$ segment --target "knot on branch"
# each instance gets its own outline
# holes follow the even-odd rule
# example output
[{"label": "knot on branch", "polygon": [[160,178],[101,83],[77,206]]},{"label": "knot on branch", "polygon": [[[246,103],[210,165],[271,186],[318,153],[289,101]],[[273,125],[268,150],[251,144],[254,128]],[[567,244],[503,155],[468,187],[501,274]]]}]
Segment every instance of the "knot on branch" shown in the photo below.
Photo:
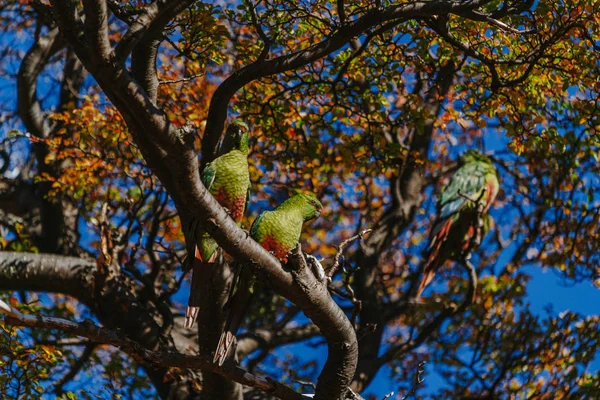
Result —
[{"label": "knot on branch", "polygon": [[175,135],[181,144],[182,144],[189,149],[194,150],[194,141],[196,134],[195,135],[196,130],[191,124],[187,124],[180,128],[175,131]]},{"label": "knot on branch", "polygon": [[296,281],[302,281],[302,286],[311,287],[319,283],[323,283],[325,281],[326,275],[325,271],[320,261],[315,257],[302,251],[300,243],[292,252],[291,251],[288,263],[291,267]]}]

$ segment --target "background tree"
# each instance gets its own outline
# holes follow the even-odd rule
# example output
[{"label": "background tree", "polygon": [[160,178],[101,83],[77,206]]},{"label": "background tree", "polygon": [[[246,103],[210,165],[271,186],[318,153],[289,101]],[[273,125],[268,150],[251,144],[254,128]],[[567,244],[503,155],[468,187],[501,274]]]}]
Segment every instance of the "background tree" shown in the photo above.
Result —
[{"label": "background tree", "polygon": [[[0,385],[9,398],[35,398],[42,392],[87,398],[98,396],[228,399],[265,398],[299,399],[307,391],[319,399],[383,397],[380,387],[366,388],[380,376],[392,384],[400,396],[428,394],[435,398],[597,398],[600,381],[597,361],[600,331],[598,314],[536,309],[527,293],[539,268],[551,269],[583,297],[599,279],[600,162],[599,95],[600,2],[594,1],[318,1],[248,1],[214,4],[189,0],[139,1],[7,1],[0,6],[2,86],[0,211],[1,219],[0,285],[8,316],[2,323]],[[230,219],[201,183],[198,167],[216,158],[226,119],[246,120],[251,129],[250,174],[252,182],[251,215],[280,204],[290,187],[313,191],[325,205],[320,220],[305,230],[301,249],[322,259],[332,283],[314,276],[303,257],[296,255],[285,268]],[[418,280],[438,189],[448,181],[459,153],[472,146],[492,151],[503,188],[491,212],[496,222],[473,260],[479,275],[476,303],[468,304],[470,279],[460,267],[445,269],[424,294],[425,305],[410,304],[409,295]],[[190,221],[196,218],[227,253],[221,273],[215,275],[195,333],[182,328],[188,286],[183,268]],[[223,310],[232,277],[229,259],[246,262],[269,283],[271,289],[260,292],[237,344],[236,357],[242,367],[210,363],[225,320]],[[343,241],[368,229],[373,231],[351,243]]]}]

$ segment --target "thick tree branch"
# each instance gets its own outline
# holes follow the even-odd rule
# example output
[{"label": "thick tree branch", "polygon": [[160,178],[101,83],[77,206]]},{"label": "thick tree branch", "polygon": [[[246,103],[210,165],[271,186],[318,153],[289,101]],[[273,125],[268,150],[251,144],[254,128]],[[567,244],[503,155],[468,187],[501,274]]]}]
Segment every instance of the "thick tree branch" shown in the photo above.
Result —
[{"label": "thick tree branch", "polygon": [[[152,37],[156,38],[158,33],[162,38],[162,29],[176,16],[191,5],[196,0],[187,0],[183,1],[175,0],[161,1],[154,2],[142,10],[119,42],[116,48],[116,58],[119,63],[123,63],[129,56],[137,44],[141,41]],[[123,19],[124,14],[119,13]]]},{"label": "thick tree branch", "polygon": [[117,62],[122,63],[128,58],[134,47],[141,39],[148,29],[153,20],[157,17],[159,10],[159,2],[153,2],[152,4],[145,8],[130,26],[128,30],[121,39],[117,45],[115,50]]},{"label": "thick tree branch", "polygon": [[1,251],[0,256],[0,290],[11,290],[18,291],[23,290],[32,291],[62,293],[72,296],[87,304],[91,304],[92,296],[91,288],[93,283],[93,276],[96,266],[95,260],[85,260],[74,257],[69,257],[51,254],[39,254]]},{"label": "thick tree branch", "polygon": [[[106,325],[119,327],[149,348],[155,348],[158,344],[158,327],[145,307],[139,303],[130,289],[132,282],[127,281],[122,277],[101,277],[96,260],[84,260],[80,258],[48,254],[42,254],[11,252],[1,251],[0,256],[0,290],[19,290],[60,293],[72,296],[90,307]],[[128,310],[127,314],[115,312],[120,307]]]},{"label": "thick tree branch", "polygon": [[158,1],[159,7],[155,17],[148,26],[138,44],[133,48],[132,55],[132,73],[145,90],[152,101],[156,103],[158,86],[158,80],[156,68],[158,48],[163,38],[163,30],[170,21],[194,2],[194,0],[172,0],[162,3]]},{"label": "thick tree branch", "polygon": [[[72,296],[88,306],[106,326],[119,328],[122,333],[149,349],[157,349],[160,342],[160,329],[147,308],[137,300],[131,289],[133,283],[122,277],[106,278],[98,275],[96,261],[58,255],[9,252],[0,252],[0,290],[50,292],[66,294]],[[154,382],[159,394],[166,396],[169,390],[163,379],[166,371],[159,369],[148,369],[147,373]]]},{"label": "thick tree branch", "polygon": [[307,264],[298,245],[290,260],[293,269],[292,274],[294,278],[294,289],[302,292],[288,298],[301,308],[304,312],[320,329],[328,344],[328,355],[326,363],[319,377],[315,393],[316,400],[342,399],[346,393],[355,371],[358,358],[358,345],[354,328],[344,313],[331,297],[324,281],[319,281]]},{"label": "thick tree branch", "polygon": [[52,55],[61,48],[61,43],[58,28],[53,28],[44,36],[39,36],[23,58],[17,77],[18,112],[28,132],[38,137],[44,137],[48,135],[50,130],[50,126],[44,117],[36,94],[38,77]]},{"label": "thick tree branch", "polygon": [[86,19],[85,28],[85,32],[90,48],[89,54],[92,59],[101,58],[103,62],[108,62],[113,56],[112,50],[108,38],[108,18],[106,0],[83,0]]},{"label": "thick tree branch", "polygon": [[87,70],[93,75],[109,98],[123,115],[146,159],[152,159],[157,169],[156,173],[167,187],[172,178],[159,160],[166,158],[168,151],[181,155],[187,148],[177,130],[169,121],[165,113],[156,107],[143,88],[129,73],[122,65],[98,56],[90,57],[90,52],[94,52],[94,48],[88,45],[89,38],[84,35],[84,25],[72,3],[59,1],[52,1],[53,12],[61,32],[71,45]]},{"label": "thick tree branch", "polygon": [[137,362],[155,367],[206,369],[212,370],[230,379],[248,386],[255,387],[272,394],[284,400],[301,400],[302,396],[286,386],[272,380],[257,377],[240,368],[224,366],[220,367],[212,362],[211,357],[192,356],[171,352],[159,352],[149,350],[138,343],[120,335],[115,331],[100,327],[89,320],[78,323],[59,318],[37,316],[24,314],[0,300],[0,312],[6,315],[5,321],[8,325],[48,329],[54,329],[86,338],[96,343],[109,344],[118,348],[133,358]]}]

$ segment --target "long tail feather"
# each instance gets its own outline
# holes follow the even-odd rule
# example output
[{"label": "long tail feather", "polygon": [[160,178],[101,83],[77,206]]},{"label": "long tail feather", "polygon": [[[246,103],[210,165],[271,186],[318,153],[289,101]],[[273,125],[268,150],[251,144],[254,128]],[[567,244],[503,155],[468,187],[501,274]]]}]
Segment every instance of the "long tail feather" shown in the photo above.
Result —
[{"label": "long tail feather", "polygon": [[424,290],[434,278],[436,272],[443,262],[445,260],[441,260],[441,249],[450,231],[453,222],[452,218],[448,218],[446,221],[435,225],[436,227],[433,231],[435,235],[431,237],[429,254],[427,262],[423,270],[423,275],[417,290],[415,300],[419,302],[421,294]]},{"label": "long tail feather", "polygon": [[192,267],[192,278],[190,292],[184,326],[189,329],[194,325],[204,299],[207,294],[211,280],[211,275],[215,267],[214,262],[216,259],[216,251],[215,253],[208,262],[203,262],[197,247],[195,248],[195,256]]},{"label": "long tail feather", "polygon": [[431,260],[434,262],[427,264],[424,270],[423,275],[418,288],[415,299],[419,302],[421,294],[424,290],[434,278],[437,269],[437,265],[433,265],[435,262],[435,260]]},{"label": "long tail feather", "polygon": [[220,366],[225,362],[234,342],[235,336],[239,328],[250,303],[252,297],[251,286],[251,272],[246,268],[242,267],[240,280],[238,288],[231,299],[231,305],[224,331],[221,336],[212,361]]}]

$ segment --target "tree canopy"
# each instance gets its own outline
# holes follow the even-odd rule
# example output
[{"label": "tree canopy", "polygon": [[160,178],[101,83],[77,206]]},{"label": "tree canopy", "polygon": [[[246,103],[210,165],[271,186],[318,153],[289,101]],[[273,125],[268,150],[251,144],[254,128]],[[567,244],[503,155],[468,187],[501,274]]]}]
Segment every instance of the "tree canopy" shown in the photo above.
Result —
[{"label": "tree canopy", "polygon": [[[10,398],[47,398],[300,399],[312,393],[316,399],[451,398],[597,398],[600,394],[600,315],[567,305],[598,301],[600,265],[600,1],[434,0],[241,1],[145,0],[4,0],[0,6],[0,307],[0,391]],[[498,170],[501,191],[491,209],[490,231],[472,257],[477,281],[458,263],[447,263],[418,303],[410,301],[426,260],[428,235],[436,214],[435,199],[455,171],[459,155],[472,147],[488,154]],[[320,218],[304,227],[300,249],[322,261],[328,280],[315,275],[300,251],[284,266],[246,233],[257,214],[275,207],[297,190],[313,193],[324,205]],[[250,202],[240,228],[201,183],[200,170],[218,155],[225,126],[238,118],[250,126]],[[189,285],[185,250],[194,242],[193,221],[199,221],[224,250],[193,331],[183,328]],[[227,303],[237,261],[248,264],[265,284],[256,292],[237,342],[234,358],[219,367],[211,358],[226,320]],[[555,306],[542,309],[533,304],[539,290],[556,292]],[[551,272],[567,289],[535,284],[542,271]],[[567,292],[576,300],[569,304],[558,294]]]}]

